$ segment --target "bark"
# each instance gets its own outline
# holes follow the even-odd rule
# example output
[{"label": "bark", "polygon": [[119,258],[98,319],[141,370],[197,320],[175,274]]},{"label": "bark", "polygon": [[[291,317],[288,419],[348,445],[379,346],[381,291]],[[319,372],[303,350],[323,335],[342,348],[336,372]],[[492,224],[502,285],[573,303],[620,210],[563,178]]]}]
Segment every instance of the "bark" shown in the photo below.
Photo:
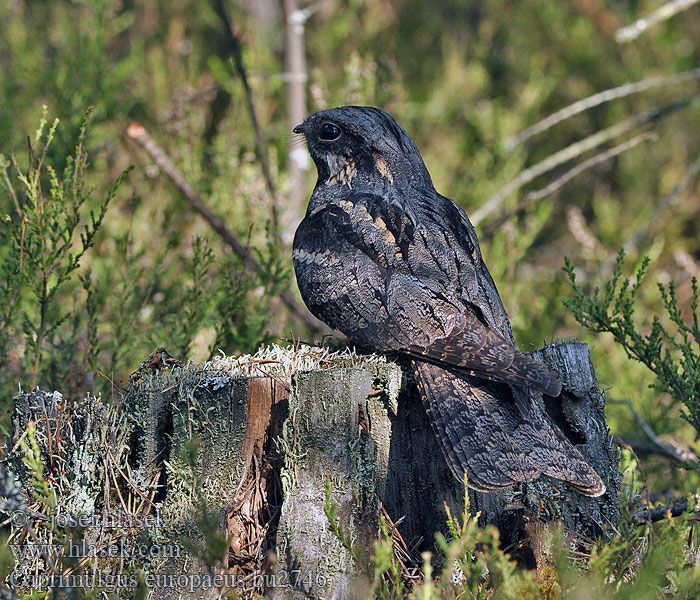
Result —
[{"label": "bark", "polygon": [[[178,555],[121,560],[120,569],[136,567],[153,576],[189,574],[188,586],[154,582],[153,598],[212,597],[223,587],[241,587],[277,598],[364,598],[368,590],[362,567],[377,537],[380,513],[397,523],[406,552],[403,558],[433,547],[435,532],[446,532],[446,503],[458,515],[464,507],[464,486],[451,476],[407,368],[381,357],[339,353],[305,347],[285,350],[274,347],[252,356],[218,360],[203,366],[181,366],[171,359],[145,361],[119,407],[104,407],[96,399],[88,399],[86,416],[79,416],[79,406],[64,403],[59,395],[36,392],[19,396],[15,400],[13,447],[9,461],[28,495],[32,485],[18,443],[32,421],[47,469],[58,463],[70,467],[55,483],[58,507],[74,514],[107,512],[119,506],[141,515],[158,514],[157,523],[125,538],[129,547],[178,546]],[[521,547],[520,554],[527,562],[540,561],[542,522],[560,521],[577,542],[614,533],[618,516],[619,472],[604,417],[604,405],[585,344],[553,344],[536,354],[561,374],[565,386],[561,398],[544,398],[547,411],[575,443],[605,481],[609,491],[600,498],[586,498],[546,477],[523,487],[487,494],[470,492],[472,509],[481,511],[481,522],[497,524],[505,547]],[[353,552],[334,534],[326,512],[335,506],[334,522],[352,542]],[[29,523],[37,539],[42,539],[42,523]],[[103,540],[97,533],[87,528],[85,536]],[[27,573],[38,565],[24,564]]]}]

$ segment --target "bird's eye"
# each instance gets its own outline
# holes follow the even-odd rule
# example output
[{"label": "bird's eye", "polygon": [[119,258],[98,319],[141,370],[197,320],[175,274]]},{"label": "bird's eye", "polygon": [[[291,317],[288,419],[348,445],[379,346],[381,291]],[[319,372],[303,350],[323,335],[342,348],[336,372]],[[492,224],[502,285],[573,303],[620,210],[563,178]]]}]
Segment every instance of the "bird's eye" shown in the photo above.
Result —
[{"label": "bird's eye", "polygon": [[320,131],[319,138],[324,141],[333,141],[338,139],[341,135],[341,131],[339,127],[331,123],[323,123]]}]

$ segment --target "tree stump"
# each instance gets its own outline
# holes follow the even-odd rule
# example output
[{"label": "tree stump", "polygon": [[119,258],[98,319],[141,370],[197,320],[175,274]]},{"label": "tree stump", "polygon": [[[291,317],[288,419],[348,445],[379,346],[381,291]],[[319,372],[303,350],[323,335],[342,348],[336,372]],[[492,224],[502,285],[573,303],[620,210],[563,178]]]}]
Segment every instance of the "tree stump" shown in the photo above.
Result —
[{"label": "tree stump", "polygon": [[[136,572],[156,598],[206,598],[228,587],[263,592],[274,598],[362,598],[367,584],[344,544],[332,533],[325,509],[334,505],[336,518],[359,553],[367,558],[378,535],[379,516],[384,513],[395,523],[408,548],[432,549],[435,531],[446,532],[445,503],[458,515],[464,507],[464,486],[451,476],[408,370],[382,356],[364,356],[304,346],[287,350],[272,345],[251,356],[218,359],[199,367],[161,358],[146,361],[118,407],[103,407],[90,398],[91,425],[76,435],[70,424],[78,423],[79,405],[58,407],[55,394],[32,393],[15,398],[13,446],[25,434],[28,423],[33,421],[46,466],[71,456],[70,470],[55,481],[58,510],[81,513],[114,511],[115,504],[142,517],[157,515],[155,523],[120,536],[128,548],[171,548],[168,554],[121,557],[119,567],[97,556],[99,568]],[[537,529],[530,524],[556,520],[585,539],[612,534],[618,521],[619,470],[604,417],[604,400],[598,388],[586,345],[573,343],[551,345],[535,354],[559,372],[565,385],[561,398],[538,399],[599,473],[609,489],[601,498],[585,498],[559,482],[544,477],[530,484],[486,494],[470,491],[472,509],[481,511],[481,521],[499,526],[505,545],[522,541],[536,551],[522,554],[525,560],[537,559]],[[19,446],[10,458],[27,496],[31,497],[31,477],[22,463]],[[61,430],[71,431],[60,448],[48,442]],[[112,541],[87,528],[83,535],[109,545]],[[82,504],[69,503],[78,484]],[[41,540],[41,523],[30,525]]]}]

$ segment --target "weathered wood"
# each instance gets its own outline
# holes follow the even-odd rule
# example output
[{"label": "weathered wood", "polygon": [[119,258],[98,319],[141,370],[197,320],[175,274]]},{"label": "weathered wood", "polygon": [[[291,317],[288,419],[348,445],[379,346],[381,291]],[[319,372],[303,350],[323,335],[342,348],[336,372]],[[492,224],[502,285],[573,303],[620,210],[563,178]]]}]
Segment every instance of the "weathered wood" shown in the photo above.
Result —
[{"label": "weathered wood", "polygon": [[295,375],[293,395],[290,400],[290,426],[286,433],[287,464],[283,472],[285,495],[277,537],[277,551],[281,569],[277,572],[286,580],[290,574],[292,589],[276,588],[274,598],[349,598],[356,579],[357,569],[350,554],[329,530],[327,517],[324,513],[326,485],[330,485],[330,501],[336,505],[340,522],[367,557],[378,528],[378,502],[387,466],[388,432],[385,412],[378,399],[368,399],[373,383],[372,374],[365,369],[341,369]]},{"label": "weathered wood", "polygon": [[463,512],[465,487],[454,478],[446,462],[437,438],[431,426],[408,364],[403,365],[403,384],[396,413],[389,415],[391,432],[390,455],[386,492],[382,499],[388,513],[394,522],[403,518],[398,528],[409,547],[417,545],[417,550],[433,549],[435,532],[447,533],[445,502],[456,516]]},{"label": "weathered wood", "polygon": [[233,501],[226,514],[224,532],[230,543],[226,566],[237,576],[248,576],[260,567],[264,554],[272,550],[282,499],[282,491],[280,475],[282,457],[278,442],[288,415],[289,380],[285,378],[266,378],[259,377],[248,380],[246,430],[240,456],[245,463]]},{"label": "weathered wood", "polygon": [[26,483],[29,475],[23,461],[24,454],[19,446],[22,441],[28,443],[28,428],[33,427],[35,440],[44,458],[45,476],[52,485],[70,485],[70,491],[60,509],[75,515],[88,514],[94,511],[105,486],[104,442],[113,442],[119,438],[106,428],[108,421],[115,419],[96,398],[89,396],[76,406],[57,392],[50,393],[37,390],[15,397],[12,415],[12,445],[8,444],[8,464],[14,473],[25,486],[25,496],[28,491]]},{"label": "weathered wood", "polygon": [[[279,457],[273,442],[279,437],[287,411],[288,380],[284,378],[234,378],[185,366],[171,373],[163,374],[131,388],[124,397],[127,410],[138,417],[131,421],[132,463],[140,481],[152,481],[154,472],[160,470],[159,487],[156,501],[162,504],[160,512],[163,525],[160,530],[146,532],[152,544],[167,544],[185,538],[189,543],[168,560],[154,562],[147,568],[156,575],[175,575],[185,573],[197,582],[210,573],[227,574],[240,582],[255,572],[270,549],[269,524],[275,520],[274,512],[281,502],[279,480]],[[207,546],[213,541],[202,529],[208,521],[220,524],[219,535],[225,535],[231,542],[225,565],[214,568]],[[209,597],[215,590],[201,584],[183,594],[181,587],[166,585],[154,590],[154,598]]]},{"label": "weathered wood", "polygon": [[[177,556],[123,562],[121,568],[137,567],[153,575],[235,576],[233,585],[279,598],[353,598],[366,592],[358,566],[330,529],[324,510],[327,484],[338,519],[360,553],[367,556],[378,533],[378,518],[383,506],[410,547],[432,550],[436,531],[446,532],[445,502],[456,515],[463,511],[464,486],[451,476],[408,370],[379,356],[331,355],[323,349],[270,349],[253,357],[218,360],[203,367],[181,366],[170,371],[146,372],[134,382],[123,401],[123,413],[90,400],[88,413],[101,419],[78,417],[74,406],[64,419],[86,424],[75,433],[70,451],[82,499],[82,510],[103,511],[114,508],[115,485],[121,502],[142,514],[159,512],[159,524],[131,537],[129,543],[151,545],[178,544],[182,536],[191,541]],[[482,523],[498,524],[506,547],[518,543],[526,560],[537,559],[538,530],[526,524],[560,520],[567,530],[586,539],[611,534],[616,527],[619,474],[604,416],[604,404],[585,344],[556,344],[535,354],[561,374],[565,390],[560,398],[542,398],[547,411],[600,474],[609,490],[602,498],[586,498],[545,476],[534,483],[487,494],[470,492],[472,509],[480,511]],[[53,394],[27,395],[16,398],[14,441],[19,438],[30,420],[36,422],[44,460],[51,460],[52,432],[73,430],[57,423],[62,409]],[[207,598],[227,585],[184,587],[154,584],[153,598]],[[228,557],[218,564],[207,552],[213,534],[203,532],[203,521],[229,538]],[[29,484],[19,456],[12,463],[27,490]],[[67,502],[72,489],[58,489],[58,503]]]},{"label": "weathered wood", "polygon": [[618,497],[621,489],[621,475],[619,471],[619,451],[613,447],[613,441],[605,417],[605,398],[600,390],[587,344],[571,342],[551,345],[531,354],[548,364],[559,373],[563,383],[563,392],[559,398],[544,398],[545,408],[552,419],[573,442],[601,477],[606,485],[607,492],[599,498],[589,498],[576,493],[570,489],[563,490],[556,480],[543,478],[532,486],[537,495],[531,499],[530,504],[535,509],[544,502],[545,508],[535,512],[537,516],[546,520],[560,520],[567,529],[592,539],[602,536],[610,538],[616,533],[619,517]]}]

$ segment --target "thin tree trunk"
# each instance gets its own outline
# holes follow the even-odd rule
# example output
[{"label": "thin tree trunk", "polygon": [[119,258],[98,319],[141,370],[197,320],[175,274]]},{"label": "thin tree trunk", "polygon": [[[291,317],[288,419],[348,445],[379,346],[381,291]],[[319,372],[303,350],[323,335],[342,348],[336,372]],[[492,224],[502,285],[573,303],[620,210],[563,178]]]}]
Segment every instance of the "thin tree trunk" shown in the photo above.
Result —
[{"label": "thin tree trunk", "polygon": [[[300,13],[297,0],[284,0],[284,13],[286,33],[286,77],[288,84],[288,125],[290,131],[307,117],[306,97],[307,73],[304,38],[304,23]],[[308,191],[305,184],[304,172],[309,169],[310,161],[306,148],[300,145],[296,145],[289,150],[289,171],[290,185],[288,203],[282,216],[281,231],[282,242],[291,247],[296,228],[303,215]]]}]

